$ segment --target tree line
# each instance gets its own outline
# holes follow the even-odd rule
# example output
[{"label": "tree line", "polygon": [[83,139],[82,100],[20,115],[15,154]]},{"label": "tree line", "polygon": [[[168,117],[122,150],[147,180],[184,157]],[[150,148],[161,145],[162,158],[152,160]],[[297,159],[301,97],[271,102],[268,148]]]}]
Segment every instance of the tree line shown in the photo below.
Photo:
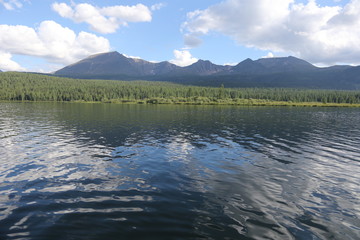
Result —
[{"label": "tree line", "polygon": [[130,101],[134,100],[143,101],[150,103],[155,103],[159,101],[168,102],[194,102],[201,103],[234,101],[244,99],[259,99],[269,101],[304,102],[337,103],[360,104],[360,91],[328,90],[295,89],[279,88],[225,88],[223,85],[218,87],[207,87],[187,86],[165,82],[139,81],[92,80],[85,80],[65,78],[38,74],[11,72],[0,73],[0,100],[5,101],[84,101],[105,102],[118,100],[121,101]]}]

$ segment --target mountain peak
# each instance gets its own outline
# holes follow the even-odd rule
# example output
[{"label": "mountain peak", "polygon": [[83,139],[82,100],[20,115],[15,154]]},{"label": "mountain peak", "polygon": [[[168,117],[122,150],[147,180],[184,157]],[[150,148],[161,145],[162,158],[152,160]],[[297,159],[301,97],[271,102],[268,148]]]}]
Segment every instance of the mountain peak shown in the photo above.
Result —
[{"label": "mountain peak", "polygon": [[217,65],[208,60],[203,60],[199,59],[198,61],[189,66],[182,68],[185,70],[184,73],[194,75],[209,75],[218,73],[223,71],[228,68],[225,66]]},{"label": "mountain peak", "polygon": [[266,58],[262,58],[255,61],[262,65],[266,68],[271,72],[284,72],[295,71],[299,72],[315,70],[316,68],[315,66],[306,61],[292,56],[287,56],[289,57],[282,57]]},{"label": "mountain peak", "polygon": [[231,72],[233,73],[244,74],[256,74],[261,73],[264,71],[264,67],[260,64],[253,60],[249,58],[247,58],[232,68]]},{"label": "mountain peak", "polygon": [[148,76],[160,74],[165,74],[175,69],[177,67],[172,64],[167,62],[159,63],[154,63],[150,62],[137,58],[128,57],[116,51],[111,52],[101,53],[92,55],[78,62],[63,68],[55,72],[56,75],[62,75],[69,76],[73,75],[78,76],[121,76],[125,75],[133,77],[138,76]]},{"label": "mountain peak", "polygon": [[209,60],[205,60],[199,59],[198,61],[186,67],[195,66],[207,66],[216,65],[214,64],[210,61]]},{"label": "mountain peak", "polygon": [[92,59],[100,57],[117,57],[121,56],[125,57],[125,56],[116,51],[111,51],[113,52],[109,52],[99,53],[91,55],[84,59],[84,60],[87,59]]},{"label": "mountain peak", "polygon": [[195,63],[193,64],[200,63],[210,63],[212,62],[208,60],[204,60],[200,59]]},{"label": "mountain peak", "polygon": [[[111,52],[101,53],[92,55],[80,61],[63,68],[55,72],[55,74],[60,75],[70,75],[74,74],[85,75],[100,74],[98,75],[113,74],[123,74],[124,71],[127,75],[133,73],[131,69],[131,64],[128,58],[121,54],[116,51]],[[113,67],[118,66],[120,67]]]},{"label": "mountain peak", "polygon": [[241,62],[255,62],[250,58],[246,58],[246,59]]}]

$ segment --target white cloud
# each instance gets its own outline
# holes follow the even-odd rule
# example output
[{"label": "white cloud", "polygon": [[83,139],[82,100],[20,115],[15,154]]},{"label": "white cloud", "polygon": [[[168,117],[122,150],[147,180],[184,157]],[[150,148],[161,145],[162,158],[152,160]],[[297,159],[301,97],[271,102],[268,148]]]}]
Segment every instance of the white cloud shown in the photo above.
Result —
[{"label": "white cloud", "polygon": [[236,62],[238,63],[232,62],[228,62],[223,64],[225,66],[235,66],[240,63]]},{"label": "white cloud", "polygon": [[183,28],[189,36],[192,35],[196,37],[207,34],[211,32],[218,32],[233,38],[238,44],[263,50],[282,52],[290,52],[295,55],[315,63],[323,63],[332,64],[337,62],[360,63],[360,0],[352,0],[343,7],[337,6],[321,6],[317,4],[315,0],[309,0],[307,4],[298,3],[294,0],[227,0],[203,10],[199,10],[188,13],[188,20],[183,24]]},{"label": "white cloud", "polygon": [[124,6],[120,5],[100,8],[86,3],[78,4],[74,4],[70,6],[65,3],[54,3],[51,8],[61,16],[72,20],[78,23],[86,23],[90,25],[91,29],[97,32],[105,34],[117,32],[115,31],[122,26],[126,26],[130,22],[150,22],[152,18],[150,9],[146,6],[142,4],[138,4],[133,6]]},{"label": "white cloud", "polygon": [[162,8],[166,6],[166,4],[164,3],[158,3],[151,6],[151,8],[152,11],[160,10]]},{"label": "white cloud", "polygon": [[143,59],[141,57],[137,56],[133,56],[122,53],[122,55],[123,55],[128,58],[137,59]]},{"label": "white cloud", "polygon": [[0,4],[2,4],[5,8],[5,9],[9,10],[13,10],[17,8],[21,8],[23,6],[21,2],[22,1],[16,0],[0,0]]},{"label": "white cloud", "polygon": [[263,58],[274,58],[274,54],[271,52],[270,51],[267,55],[262,57]]},{"label": "white cloud", "polygon": [[53,3],[52,5],[52,9],[57,12],[60,16],[66,18],[70,18],[74,15],[74,11],[71,6],[70,6],[65,3]]},{"label": "white cloud", "polygon": [[12,57],[12,55],[8,53],[6,53],[0,52],[0,70],[5,71],[25,71],[26,69],[22,67],[17,63],[11,59]]},{"label": "white cloud", "polygon": [[182,67],[190,65],[198,61],[198,59],[193,57],[192,56],[190,52],[186,50],[181,50],[183,51],[178,50],[174,50],[174,55],[175,59],[169,61],[172,63],[179,66],[183,66]]},{"label": "white cloud", "polygon": [[197,37],[195,34],[185,34],[184,37],[184,43],[187,48],[194,48],[200,46],[202,44],[202,40],[201,40],[198,35]]},{"label": "white cloud", "polygon": [[53,21],[42,21],[37,29],[32,28],[20,25],[0,25],[0,52],[11,55],[15,54],[40,57],[45,59],[53,63],[67,64],[72,63],[90,55],[96,53],[110,51],[110,46],[109,41],[105,38],[97,36],[93,34],[85,32],[81,32],[77,34],[71,29],[64,27]]},{"label": "white cloud", "polygon": [[63,65],[55,64],[39,64],[31,66],[31,72],[42,73],[53,73],[60,69],[64,67]]}]

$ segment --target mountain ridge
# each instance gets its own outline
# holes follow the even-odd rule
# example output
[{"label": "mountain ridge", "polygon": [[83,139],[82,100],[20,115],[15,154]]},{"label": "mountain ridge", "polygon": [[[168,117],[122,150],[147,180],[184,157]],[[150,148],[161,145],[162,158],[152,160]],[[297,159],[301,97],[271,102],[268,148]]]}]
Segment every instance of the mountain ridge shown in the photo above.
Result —
[{"label": "mountain ridge", "polygon": [[305,61],[291,56],[287,57],[265,58],[261,58],[254,61],[249,58],[241,62],[234,66],[222,65],[215,64],[208,60],[203,60],[201,59],[189,66],[181,67],[166,61],[155,63],[141,59],[128,57],[115,51],[112,52],[102,53],[92,55],[75,63],[69,65],[55,72],[55,75],[80,74],[86,75],[97,74],[120,74],[132,76],[137,76],[166,75],[170,74],[179,75],[201,75],[199,76],[218,74],[248,74],[271,73],[293,71],[303,71],[318,68],[313,65]]},{"label": "mountain ridge", "polygon": [[159,62],[155,63],[141,59],[128,57],[115,51],[115,52],[102,53],[93,55],[61,69],[55,72],[53,75],[77,78],[94,79],[132,80],[139,79],[154,81],[167,81],[191,85],[212,86],[219,86],[223,84],[230,87],[283,87],[337,89],[360,89],[360,66],[356,67],[346,65],[338,66],[332,66],[323,68],[317,67],[306,61],[292,56],[284,57],[266,58],[262,58],[255,60],[248,58],[234,66],[222,65],[217,65],[207,60],[200,60],[186,67],[181,67],[167,61]]}]

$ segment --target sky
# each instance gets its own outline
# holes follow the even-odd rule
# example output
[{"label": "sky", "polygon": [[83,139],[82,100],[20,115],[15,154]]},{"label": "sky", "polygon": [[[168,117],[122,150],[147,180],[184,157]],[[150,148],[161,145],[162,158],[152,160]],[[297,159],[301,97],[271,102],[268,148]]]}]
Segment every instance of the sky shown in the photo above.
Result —
[{"label": "sky", "polygon": [[190,0],[88,0],[84,1],[76,0],[0,0],[0,71],[19,71],[52,72],[94,54],[105,52],[116,51],[129,57],[140,58],[154,62],[169,61],[180,66],[187,66],[200,59],[209,60],[216,64],[225,65],[234,65],[248,58],[255,59],[266,57],[296,56],[318,66],[326,66],[338,64],[360,65],[360,0]]}]

